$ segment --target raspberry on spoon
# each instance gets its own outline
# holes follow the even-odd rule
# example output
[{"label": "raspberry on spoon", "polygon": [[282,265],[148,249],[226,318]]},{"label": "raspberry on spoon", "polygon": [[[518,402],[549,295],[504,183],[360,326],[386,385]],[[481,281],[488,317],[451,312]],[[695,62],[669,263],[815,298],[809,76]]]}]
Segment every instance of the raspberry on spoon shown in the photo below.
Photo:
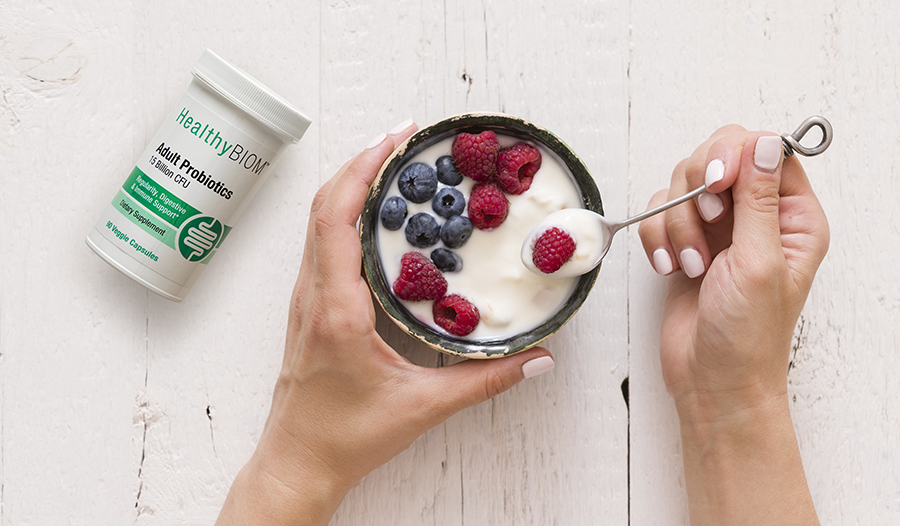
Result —
[{"label": "raspberry on spoon", "polygon": [[569,261],[574,253],[576,246],[574,239],[568,233],[558,227],[553,227],[543,232],[535,241],[532,251],[532,260],[535,266],[544,273],[550,274],[557,271],[568,261]]}]

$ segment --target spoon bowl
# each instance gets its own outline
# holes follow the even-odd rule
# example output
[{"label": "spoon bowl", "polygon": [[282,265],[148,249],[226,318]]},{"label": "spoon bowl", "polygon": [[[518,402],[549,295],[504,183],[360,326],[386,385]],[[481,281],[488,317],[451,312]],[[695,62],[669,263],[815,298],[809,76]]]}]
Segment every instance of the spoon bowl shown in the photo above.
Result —
[{"label": "spoon bowl", "polygon": [[[585,273],[596,267],[608,251],[614,234],[613,226],[604,216],[586,209],[564,209],[548,215],[532,229],[522,246],[521,259],[526,268],[536,274],[559,279],[576,277]],[[578,240],[575,252],[570,259],[557,271],[549,274],[543,272],[537,268],[533,261],[532,253],[535,242],[542,233],[554,227],[570,233]]]}]

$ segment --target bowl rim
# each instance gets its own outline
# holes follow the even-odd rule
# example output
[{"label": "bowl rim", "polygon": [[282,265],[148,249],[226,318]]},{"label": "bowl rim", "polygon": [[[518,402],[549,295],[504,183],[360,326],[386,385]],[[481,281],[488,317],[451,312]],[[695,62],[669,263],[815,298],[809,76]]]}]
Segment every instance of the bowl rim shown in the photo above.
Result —
[{"label": "bowl rim", "polygon": [[383,164],[369,190],[359,225],[364,271],[370,290],[388,316],[405,332],[433,349],[449,354],[469,358],[495,358],[518,353],[539,344],[554,334],[572,318],[584,302],[594,285],[600,270],[600,266],[581,276],[574,291],[561,309],[537,327],[511,337],[486,340],[468,340],[443,333],[417,320],[394,295],[386,279],[375,244],[379,213],[384,197],[383,192],[400,168],[412,157],[432,144],[461,132],[477,133],[490,129],[502,134],[540,143],[555,154],[568,168],[580,190],[584,207],[601,214],[603,210],[600,194],[593,178],[583,162],[567,144],[550,131],[526,119],[502,113],[472,112],[450,116],[420,129],[395,149]]}]

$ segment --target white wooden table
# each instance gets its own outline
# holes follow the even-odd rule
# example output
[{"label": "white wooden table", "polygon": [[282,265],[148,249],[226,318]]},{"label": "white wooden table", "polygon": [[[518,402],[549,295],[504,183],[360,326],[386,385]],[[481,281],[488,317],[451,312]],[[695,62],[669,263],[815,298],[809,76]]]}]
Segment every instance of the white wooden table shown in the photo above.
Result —
[{"label": "white wooden table", "polygon": [[[263,426],[282,353],[288,298],[300,259],[308,209],[315,189],[374,136],[410,116],[423,125],[466,110],[491,110],[520,115],[550,128],[579,152],[597,180],[608,216],[619,218],[642,211],[654,190],[666,186],[672,167],[721,124],[736,122],[755,129],[790,131],[805,117],[819,113],[832,120],[837,136],[827,155],[804,162],[831,220],[832,245],[798,325],[789,377],[793,415],[813,496],[824,524],[897,524],[900,520],[900,390],[898,382],[900,321],[900,174],[899,3],[886,1],[752,0],[703,9],[700,2],[410,2],[185,2],[0,0],[0,525],[209,524],[214,520],[233,477],[252,451]],[[651,272],[634,228],[619,235],[590,298],[573,321],[548,343],[557,358],[557,369],[450,419],[354,487],[332,522],[337,525],[685,524],[687,520],[676,415],[661,379],[657,350],[664,280]],[[94,256],[82,241],[189,80],[190,68],[206,46],[245,69],[312,116],[314,123],[299,145],[292,147],[184,303],[174,304],[147,292]],[[414,343],[383,319],[379,326],[394,347],[420,364],[439,365],[441,356]]]}]

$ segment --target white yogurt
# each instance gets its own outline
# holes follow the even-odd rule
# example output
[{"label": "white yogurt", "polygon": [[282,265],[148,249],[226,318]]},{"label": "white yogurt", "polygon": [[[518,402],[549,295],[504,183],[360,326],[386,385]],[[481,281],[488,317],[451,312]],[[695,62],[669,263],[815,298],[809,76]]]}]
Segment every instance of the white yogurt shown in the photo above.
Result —
[{"label": "white yogurt", "polygon": [[[443,273],[448,283],[448,294],[456,293],[465,297],[478,308],[481,319],[475,330],[464,338],[472,340],[484,340],[508,338],[539,326],[561,308],[577,285],[578,278],[557,279],[535,274],[525,267],[520,256],[523,244],[534,227],[546,216],[563,209],[583,207],[581,195],[564,164],[543,145],[534,143],[542,153],[542,164],[528,191],[520,195],[506,195],[510,203],[509,215],[498,228],[488,231],[475,229],[465,245],[454,250],[463,260],[463,271]],[[399,275],[401,258],[404,253],[416,250],[428,257],[433,249],[444,246],[441,242],[431,247],[419,248],[408,244],[405,235],[406,222],[397,232],[385,229],[379,220],[376,239],[385,276],[390,287]],[[410,160],[408,164],[422,162],[433,166],[439,157],[450,153],[453,137],[437,142]],[[432,301],[412,302],[402,301],[405,307],[423,323],[442,333],[447,333],[433,322]],[[445,220],[432,212],[430,199],[419,205],[408,201],[408,218],[419,212],[431,213],[441,225]],[[468,199],[474,181],[466,176],[456,188]],[[511,146],[520,139],[497,135],[502,149]],[[387,196],[400,195],[397,178],[386,188]]]}]

